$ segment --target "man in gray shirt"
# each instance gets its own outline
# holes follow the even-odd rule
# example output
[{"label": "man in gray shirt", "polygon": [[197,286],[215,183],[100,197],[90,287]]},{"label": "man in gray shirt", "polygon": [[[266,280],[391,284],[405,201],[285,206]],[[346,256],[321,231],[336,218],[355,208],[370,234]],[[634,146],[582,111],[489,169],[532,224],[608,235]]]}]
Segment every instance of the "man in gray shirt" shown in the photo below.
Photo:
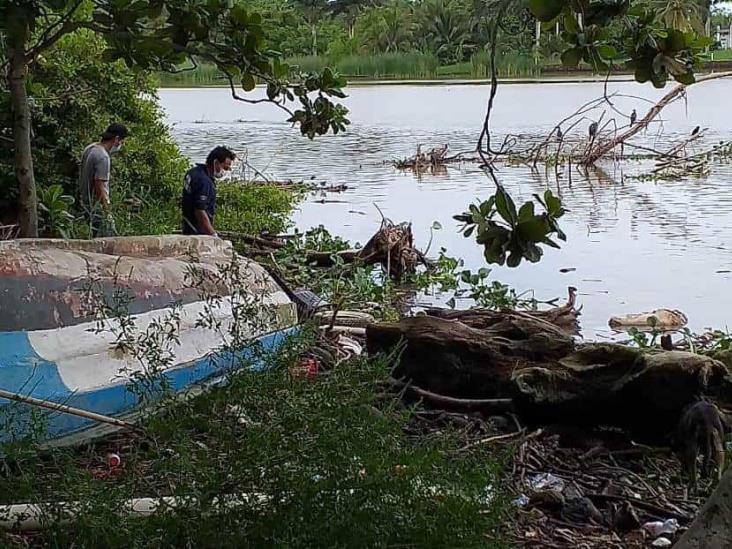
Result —
[{"label": "man in gray shirt", "polygon": [[104,133],[100,142],[91,144],[86,147],[82,155],[79,182],[79,201],[90,224],[91,233],[92,237],[103,237],[116,236],[114,220],[109,211],[110,197],[110,186],[109,186],[111,166],[110,154],[120,150],[124,141],[128,135],[128,130],[124,125],[114,123],[110,125]]}]

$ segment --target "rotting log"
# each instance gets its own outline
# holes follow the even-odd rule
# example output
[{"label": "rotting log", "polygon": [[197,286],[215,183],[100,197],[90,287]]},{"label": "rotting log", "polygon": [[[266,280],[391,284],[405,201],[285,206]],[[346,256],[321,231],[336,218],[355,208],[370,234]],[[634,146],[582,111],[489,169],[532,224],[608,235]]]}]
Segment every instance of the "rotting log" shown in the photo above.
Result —
[{"label": "rotting log", "polygon": [[568,354],[574,347],[574,341],[559,329],[533,319],[508,315],[504,321],[488,329],[476,329],[460,322],[423,315],[404,319],[397,324],[376,324],[366,327],[367,347],[370,354],[390,351],[404,340],[406,344],[399,364],[394,371],[394,377],[410,379],[421,387],[439,394],[460,398],[510,398],[516,387],[511,378],[515,367],[539,365],[551,357],[557,359]]},{"label": "rotting log", "polygon": [[573,339],[559,328],[545,321],[516,313],[503,313],[503,318],[485,328],[475,328],[458,321],[423,315],[406,319],[394,324],[375,324],[366,329],[368,353],[389,352],[403,343],[404,347],[394,371],[394,377],[411,381],[425,390],[449,397],[468,399],[513,399],[518,412],[528,423],[555,422],[582,425],[606,425],[624,428],[648,440],[664,440],[677,424],[682,409],[700,395],[714,394],[724,385],[728,372],[724,364],[709,357],[676,351],[648,353],[620,344],[590,344],[576,345]]},{"label": "rotting log", "polygon": [[647,353],[620,344],[586,344],[578,347],[576,351],[553,364],[516,370],[513,377],[517,390],[517,407],[527,417],[549,421],[576,423],[586,425],[612,425],[627,429],[649,440],[661,442],[666,439],[676,426],[683,408],[699,396],[712,393],[722,384],[728,370],[723,364],[708,357],[679,351]]}]

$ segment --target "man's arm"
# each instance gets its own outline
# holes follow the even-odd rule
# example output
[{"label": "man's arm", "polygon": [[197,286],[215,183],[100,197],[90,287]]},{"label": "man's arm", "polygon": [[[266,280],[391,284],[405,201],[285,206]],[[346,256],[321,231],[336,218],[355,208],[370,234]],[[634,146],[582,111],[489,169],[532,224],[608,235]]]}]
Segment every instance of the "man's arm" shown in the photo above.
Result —
[{"label": "man's arm", "polygon": [[105,156],[106,157],[98,157],[94,165],[94,194],[99,204],[105,209],[107,209],[109,205],[109,197],[106,188],[106,183],[109,181],[111,168],[109,157]]},{"label": "man's arm", "polygon": [[95,176],[94,181],[94,193],[97,200],[100,205],[106,210],[109,205],[109,198],[106,191],[106,181]]},{"label": "man's arm", "polygon": [[205,234],[212,236],[216,235],[215,231],[211,223],[206,210],[200,209],[195,209],[195,213],[197,225],[201,231]]}]

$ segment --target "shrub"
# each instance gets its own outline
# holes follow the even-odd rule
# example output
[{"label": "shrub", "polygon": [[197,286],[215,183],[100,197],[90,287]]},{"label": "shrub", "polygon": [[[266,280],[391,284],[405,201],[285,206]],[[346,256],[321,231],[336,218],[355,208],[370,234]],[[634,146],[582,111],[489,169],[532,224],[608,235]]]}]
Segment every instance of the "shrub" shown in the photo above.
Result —
[{"label": "shrub", "polygon": [[[60,184],[66,194],[76,196],[78,171],[81,154],[86,145],[99,139],[106,126],[114,121],[127,125],[131,133],[122,152],[113,158],[112,193],[147,193],[159,199],[172,199],[177,192],[187,161],[172,139],[162,119],[162,113],[157,101],[154,81],[148,74],[132,71],[120,63],[110,64],[102,59],[104,44],[88,32],[80,31],[61,40],[50,54],[39,59],[39,65],[28,85],[33,121],[34,166],[39,190]],[[13,211],[17,192],[17,182],[13,174],[12,148],[0,148],[0,193],[9,200],[4,209]],[[0,88],[0,135],[9,136],[11,122],[7,89]]]}]

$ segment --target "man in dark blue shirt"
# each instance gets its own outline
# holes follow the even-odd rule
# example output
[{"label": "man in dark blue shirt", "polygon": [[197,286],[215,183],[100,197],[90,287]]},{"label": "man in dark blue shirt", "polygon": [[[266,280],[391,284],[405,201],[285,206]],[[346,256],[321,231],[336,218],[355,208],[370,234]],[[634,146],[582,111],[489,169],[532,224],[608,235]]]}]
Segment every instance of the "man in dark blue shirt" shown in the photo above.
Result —
[{"label": "man in dark blue shirt", "polygon": [[214,227],[214,219],[216,211],[216,185],[215,180],[223,177],[224,173],[231,170],[232,162],[236,157],[234,153],[226,147],[218,146],[209,153],[205,164],[198,164],[188,171],[185,177],[182,198],[182,233],[188,235],[206,235],[217,236]]}]

